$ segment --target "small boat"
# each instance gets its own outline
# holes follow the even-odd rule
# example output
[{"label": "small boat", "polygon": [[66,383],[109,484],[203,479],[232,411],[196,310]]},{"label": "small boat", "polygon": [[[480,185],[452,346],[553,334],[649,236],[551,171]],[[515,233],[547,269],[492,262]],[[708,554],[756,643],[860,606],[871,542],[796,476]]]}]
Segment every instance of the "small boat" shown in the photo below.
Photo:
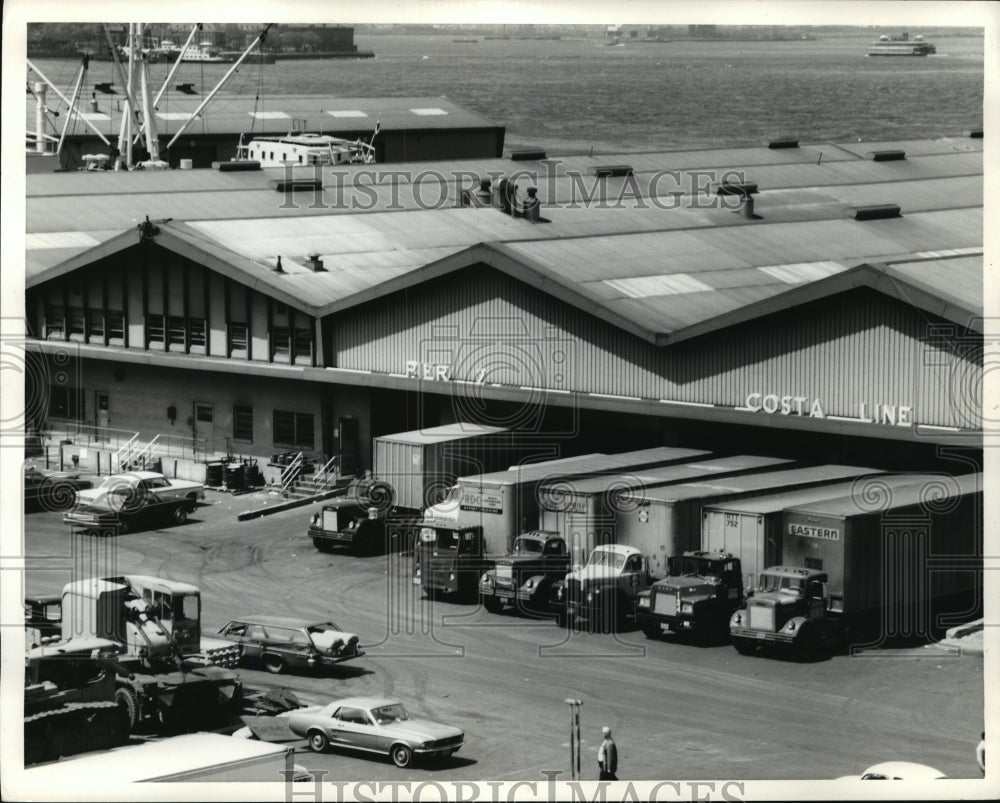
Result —
[{"label": "small boat", "polygon": [[936,47],[932,44],[924,41],[923,36],[917,35],[911,39],[908,33],[904,32],[902,34],[890,36],[883,35],[868,47],[867,56],[925,56],[936,53]]},{"label": "small boat", "polygon": [[313,133],[291,132],[287,135],[269,136],[256,136],[246,142],[242,136],[233,162],[258,162],[262,168],[307,165],[371,164],[375,162],[375,150],[371,141],[367,143],[359,139],[352,141],[328,135]]},{"label": "small boat", "polygon": [[185,63],[191,62],[200,63],[225,63],[230,60],[222,55],[221,51],[209,42],[202,42],[202,43],[188,47],[184,53],[181,60]]}]

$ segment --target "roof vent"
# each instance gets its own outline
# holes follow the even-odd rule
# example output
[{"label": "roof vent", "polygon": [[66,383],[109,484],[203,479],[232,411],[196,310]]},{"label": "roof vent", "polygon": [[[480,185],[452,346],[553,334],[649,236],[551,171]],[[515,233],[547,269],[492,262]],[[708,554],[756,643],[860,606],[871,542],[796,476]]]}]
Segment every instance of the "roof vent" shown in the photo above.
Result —
[{"label": "roof vent", "polygon": [[545,150],[538,148],[527,148],[520,150],[512,151],[509,158],[513,161],[536,161],[548,158]]},{"label": "roof vent", "polygon": [[488,177],[480,180],[479,188],[475,190],[468,189],[462,191],[462,205],[470,207],[488,207],[493,205],[493,196],[491,186],[492,182]]},{"label": "roof vent", "polygon": [[293,178],[289,179],[275,179],[268,182],[269,186],[279,192],[307,190],[317,191],[322,189],[322,179],[318,178]]},{"label": "roof vent", "polygon": [[629,165],[607,165],[603,166],[594,166],[594,175],[598,177],[625,177],[633,175],[633,168]]},{"label": "roof vent", "polygon": [[900,206],[893,204],[881,204],[861,207],[851,207],[846,210],[846,216],[854,219],[858,221],[862,221],[893,218],[901,217],[901,211]]},{"label": "roof vent", "polygon": [[974,138],[981,139],[983,138],[983,129],[976,129],[965,132],[966,136],[970,138]]},{"label": "roof vent", "polygon": [[313,254],[308,256],[307,260],[305,262],[306,266],[311,268],[315,272],[324,272],[325,270],[323,262],[320,258],[320,254]]},{"label": "roof vent", "polygon": [[901,150],[882,150],[878,151],[866,152],[866,158],[876,162],[889,161],[906,160],[905,151]]},{"label": "roof vent", "polygon": [[759,192],[757,183],[749,183],[723,182],[717,187],[716,195],[731,195],[746,196]]},{"label": "roof vent", "polygon": [[257,171],[261,170],[261,162],[254,160],[239,160],[237,161],[213,161],[211,165],[213,169],[222,172]]},{"label": "roof vent", "polygon": [[283,269],[280,254],[277,258],[276,266],[274,266],[273,271],[277,273],[284,273]]},{"label": "roof vent", "polygon": [[789,138],[783,138],[770,141],[768,144],[768,149],[775,149],[798,148],[800,143],[797,139]]}]

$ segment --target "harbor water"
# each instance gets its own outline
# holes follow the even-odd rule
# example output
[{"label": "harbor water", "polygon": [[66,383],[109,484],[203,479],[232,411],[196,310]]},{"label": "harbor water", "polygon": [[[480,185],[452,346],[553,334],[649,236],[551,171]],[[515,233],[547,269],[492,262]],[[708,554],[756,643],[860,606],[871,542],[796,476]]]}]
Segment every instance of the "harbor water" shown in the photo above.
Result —
[{"label": "harbor water", "polygon": [[[556,40],[484,39],[457,41],[452,33],[437,35],[358,35],[358,49],[375,51],[375,59],[283,61],[271,65],[243,65],[206,112],[225,107],[227,94],[258,96],[260,110],[280,110],[282,95],[307,94],[342,97],[445,96],[507,128],[506,147],[540,146],[552,154],[635,151],[754,145],[779,137],[795,137],[802,141],[887,140],[937,137],[983,127],[983,38],[975,36],[932,36],[938,53],[925,57],[869,58],[864,53],[874,34],[785,41],[675,41],[608,45],[600,38],[563,38]],[[231,64],[183,64],[172,83],[192,83],[201,97],[211,89]],[[71,92],[78,64],[74,61],[40,59],[37,63],[52,81]],[[117,81],[110,62],[92,62],[89,82]],[[170,65],[158,64],[149,67],[155,87],[164,79]],[[160,103],[160,111],[169,111],[169,95]],[[324,117],[317,107],[316,124]]]}]

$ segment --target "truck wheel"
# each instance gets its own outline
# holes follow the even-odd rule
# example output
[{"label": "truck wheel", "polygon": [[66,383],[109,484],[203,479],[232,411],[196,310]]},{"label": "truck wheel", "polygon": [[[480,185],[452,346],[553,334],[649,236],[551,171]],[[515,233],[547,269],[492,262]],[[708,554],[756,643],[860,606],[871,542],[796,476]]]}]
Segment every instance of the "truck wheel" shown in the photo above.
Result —
[{"label": "truck wheel", "polygon": [[328,740],[325,734],[321,731],[314,731],[309,734],[308,741],[310,749],[314,752],[319,753],[325,752],[328,746]]},{"label": "truck wheel", "polygon": [[119,687],[115,692],[115,700],[127,724],[127,732],[131,732],[137,724],[139,715],[139,704],[137,695],[135,691],[128,687]]},{"label": "truck wheel", "polygon": [[331,546],[323,539],[313,538],[313,544],[316,549],[321,552],[328,553],[332,551]]},{"label": "truck wheel", "polygon": [[116,529],[117,534],[127,534],[130,530],[130,526],[128,521],[124,519],[119,519]]},{"label": "truck wheel", "polygon": [[642,625],[642,631],[647,639],[659,639],[661,635],[660,627],[656,624],[650,624],[652,623]]},{"label": "truck wheel", "polygon": [[743,655],[748,655],[756,653],[756,646],[753,642],[741,637],[737,637],[733,636],[732,641],[733,645],[738,652]]},{"label": "truck wheel", "polygon": [[806,625],[801,628],[795,642],[795,646],[799,660],[806,661],[812,661],[819,657],[821,646],[819,635],[814,626]]},{"label": "truck wheel", "polygon": [[174,523],[180,525],[186,523],[188,516],[188,512],[185,506],[179,506],[174,511],[172,516]]},{"label": "truck wheel", "polygon": [[284,668],[284,661],[278,656],[269,654],[264,656],[263,661],[264,668],[269,672],[275,674],[280,674]]},{"label": "truck wheel", "polygon": [[493,596],[483,597],[483,604],[486,610],[491,613],[496,614],[500,613],[503,609],[504,606],[502,601]]},{"label": "truck wheel", "polygon": [[560,609],[557,613],[557,623],[560,628],[566,628],[568,624],[568,618],[567,613],[564,609]]},{"label": "truck wheel", "polygon": [[412,759],[412,751],[406,744],[395,744],[391,749],[391,757],[395,766],[402,768],[406,768],[410,766]]}]

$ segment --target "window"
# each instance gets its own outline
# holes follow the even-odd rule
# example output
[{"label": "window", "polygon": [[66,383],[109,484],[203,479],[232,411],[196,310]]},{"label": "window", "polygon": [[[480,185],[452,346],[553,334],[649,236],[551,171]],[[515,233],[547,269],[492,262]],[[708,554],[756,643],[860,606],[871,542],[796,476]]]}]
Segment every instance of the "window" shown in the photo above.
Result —
[{"label": "window", "polygon": [[124,340],[124,329],[125,325],[123,312],[118,310],[109,310],[107,314],[108,335],[111,340],[115,339]]},{"label": "window", "polygon": [[154,343],[164,343],[164,316],[161,314],[150,314],[146,316],[147,334],[147,345]]},{"label": "window", "polygon": [[233,405],[233,435],[234,439],[252,442],[253,438],[253,416],[252,407],[248,406]]},{"label": "window", "polygon": [[83,309],[78,307],[71,307],[69,311],[69,326],[71,335],[77,335],[82,338],[84,331],[84,316]]},{"label": "window", "polygon": [[296,357],[306,357],[308,358],[312,356],[312,347],[311,330],[307,329],[297,329],[295,331],[294,352]]},{"label": "window", "polygon": [[239,323],[231,322],[229,329],[229,347],[231,351],[247,351],[247,327],[246,323]]},{"label": "window", "polygon": [[90,309],[88,313],[88,321],[90,340],[95,341],[102,342],[105,334],[105,319],[103,310],[97,309]]},{"label": "window", "polygon": [[204,318],[193,318],[189,320],[189,329],[190,343],[191,347],[204,347],[206,343],[206,323]]},{"label": "window", "polygon": [[46,311],[46,316],[45,320],[47,337],[51,337],[55,335],[61,338],[64,334],[65,318],[65,308],[61,305],[48,305]]},{"label": "window", "polygon": [[308,448],[313,448],[314,442],[313,415],[275,410],[274,415],[273,441],[277,443]]},{"label": "window", "polygon": [[290,352],[290,335],[288,327],[274,327],[272,334],[272,340],[273,352],[275,356],[288,356]]},{"label": "window", "polygon": [[169,336],[169,343],[172,345],[178,345],[182,347],[185,345],[186,337],[186,333],[185,318],[178,316],[169,316],[169,328],[168,332]]},{"label": "window", "polygon": [[49,396],[49,415],[55,418],[81,420],[84,416],[84,407],[82,395],[78,388],[61,385],[51,385]]}]

